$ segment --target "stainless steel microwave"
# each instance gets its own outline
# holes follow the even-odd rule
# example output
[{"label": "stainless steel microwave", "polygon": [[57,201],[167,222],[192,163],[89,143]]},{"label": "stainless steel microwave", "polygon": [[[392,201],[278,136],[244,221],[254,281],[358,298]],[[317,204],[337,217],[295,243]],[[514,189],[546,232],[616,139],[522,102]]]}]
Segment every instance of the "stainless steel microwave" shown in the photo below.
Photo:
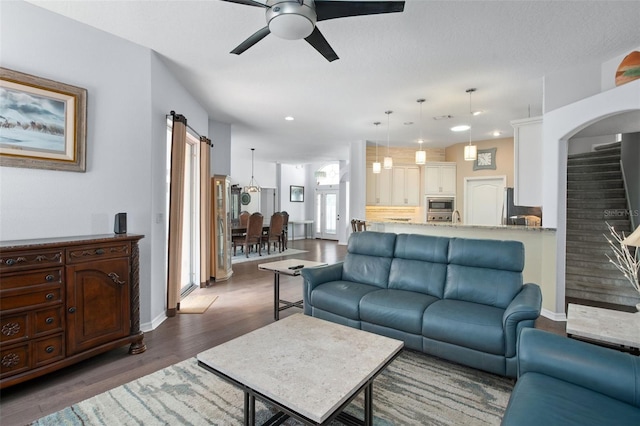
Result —
[{"label": "stainless steel microwave", "polygon": [[427,212],[453,212],[454,208],[454,198],[434,197],[428,197],[427,200]]}]

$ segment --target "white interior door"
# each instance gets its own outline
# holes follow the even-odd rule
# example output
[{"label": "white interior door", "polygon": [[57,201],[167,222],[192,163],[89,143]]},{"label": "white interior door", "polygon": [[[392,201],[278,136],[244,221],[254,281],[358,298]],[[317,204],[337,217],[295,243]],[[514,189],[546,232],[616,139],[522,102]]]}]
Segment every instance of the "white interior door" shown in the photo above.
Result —
[{"label": "white interior door", "polygon": [[506,185],[506,177],[502,176],[494,177],[465,178],[464,197],[464,223],[470,225],[500,225],[502,221],[502,215],[504,199],[504,193]]},{"label": "white interior door", "polygon": [[314,237],[322,239],[338,240],[338,234],[337,234],[339,215],[338,216],[339,208],[339,191],[336,189],[318,189],[316,193],[314,221]]}]

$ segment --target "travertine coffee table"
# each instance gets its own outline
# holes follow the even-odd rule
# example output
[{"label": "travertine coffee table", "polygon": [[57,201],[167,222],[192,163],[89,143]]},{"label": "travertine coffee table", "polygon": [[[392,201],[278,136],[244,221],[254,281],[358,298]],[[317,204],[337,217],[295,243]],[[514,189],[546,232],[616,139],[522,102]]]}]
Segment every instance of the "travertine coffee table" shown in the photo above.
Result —
[{"label": "travertine coffee table", "polygon": [[[300,314],[296,314],[203,352],[197,355],[199,365],[238,386],[244,393],[244,407],[245,425],[255,425],[255,397],[277,407],[281,411],[264,424],[279,424],[289,416],[310,425],[324,425],[336,419],[347,424],[372,424],[373,382],[376,376],[386,368],[401,351],[403,342]],[[342,411],[363,389],[365,393],[364,422]]]},{"label": "travertine coffee table", "polygon": [[627,349],[633,352],[637,352],[640,347],[640,313],[631,313],[574,304],[568,304],[566,332],[570,337],[574,336],[621,347],[621,349]]}]

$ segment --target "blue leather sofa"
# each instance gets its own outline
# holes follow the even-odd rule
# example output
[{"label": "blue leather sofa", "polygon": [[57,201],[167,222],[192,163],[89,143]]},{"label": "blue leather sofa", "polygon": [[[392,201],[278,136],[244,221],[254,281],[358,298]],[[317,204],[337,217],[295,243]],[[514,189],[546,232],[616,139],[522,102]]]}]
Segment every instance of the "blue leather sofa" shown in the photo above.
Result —
[{"label": "blue leather sofa", "polygon": [[518,346],[518,378],[502,421],[502,426],[544,426],[640,425],[640,357],[534,329],[522,330]]},{"label": "blue leather sofa", "polygon": [[490,372],[511,377],[516,376],[516,341],[520,330],[525,327],[532,327],[540,312],[542,299],[539,286],[535,284],[523,284],[524,248],[521,242],[438,237],[422,235],[369,232],[361,232],[350,235],[345,261],[324,267],[303,269],[304,286],[303,293],[305,314],[402,340],[406,347]]}]

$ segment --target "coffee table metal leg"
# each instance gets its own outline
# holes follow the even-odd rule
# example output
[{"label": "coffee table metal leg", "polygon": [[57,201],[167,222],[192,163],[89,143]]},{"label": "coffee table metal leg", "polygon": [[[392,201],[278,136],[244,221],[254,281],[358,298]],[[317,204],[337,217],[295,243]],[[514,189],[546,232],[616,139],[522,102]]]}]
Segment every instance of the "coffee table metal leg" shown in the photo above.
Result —
[{"label": "coffee table metal leg", "polygon": [[364,406],[364,426],[373,426],[373,406],[372,402],[373,396],[373,381],[370,381],[368,385],[365,387]]},{"label": "coffee table metal leg", "polygon": [[245,391],[244,394],[244,426],[255,426],[255,396],[251,395],[250,393]]}]

